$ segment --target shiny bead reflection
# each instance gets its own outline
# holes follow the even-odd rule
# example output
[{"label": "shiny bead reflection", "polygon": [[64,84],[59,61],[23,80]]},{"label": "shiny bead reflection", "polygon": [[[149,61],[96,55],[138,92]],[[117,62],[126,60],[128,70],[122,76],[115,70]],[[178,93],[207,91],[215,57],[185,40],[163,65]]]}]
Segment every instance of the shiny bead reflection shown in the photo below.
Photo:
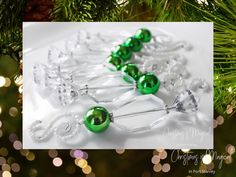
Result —
[{"label": "shiny bead reflection", "polygon": [[152,35],[150,31],[149,30],[145,28],[142,28],[140,29],[136,32],[134,37],[138,39],[142,42],[148,42],[152,39]]},{"label": "shiny bead reflection", "polygon": [[[126,64],[120,69],[129,76],[132,77],[135,81],[139,81],[138,80],[142,73],[140,72],[138,67],[134,64],[128,63],[130,64]],[[131,82],[129,78],[125,76],[123,77],[125,81],[130,82]]]},{"label": "shiny bead reflection", "polygon": [[87,112],[84,117],[84,123],[87,128],[91,131],[97,133],[103,132],[104,131],[109,127],[110,121],[110,115],[108,111],[103,107],[99,106],[95,106],[95,107],[90,108]]},{"label": "shiny bead reflection", "polygon": [[142,75],[141,75],[138,81],[137,86],[138,89],[141,94],[155,94],[159,89],[161,83],[160,82],[160,81],[154,74],[150,73],[146,73]]}]

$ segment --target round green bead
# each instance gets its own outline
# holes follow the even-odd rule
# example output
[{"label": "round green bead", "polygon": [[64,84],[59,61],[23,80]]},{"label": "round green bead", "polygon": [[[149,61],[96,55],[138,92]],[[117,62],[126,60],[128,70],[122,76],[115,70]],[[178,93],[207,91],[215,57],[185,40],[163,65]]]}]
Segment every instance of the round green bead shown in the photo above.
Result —
[{"label": "round green bead", "polygon": [[105,131],[109,126],[110,122],[110,115],[108,111],[105,108],[98,106],[94,107],[93,107],[88,110],[84,117],[84,123],[87,128],[91,131],[97,133]]},{"label": "round green bead", "polygon": [[148,29],[142,28],[140,29],[136,32],[134,37],[138,39],[142,42],[148,42],[152,39],[152,35],[150,31]]},{"label": "round green bead", "polygon": [[141,41],[138,39],[133,37],[129,37],[124,43],[124,45],[128,47],[134,52],[138,52],[142,49],[143,45]]},{"label": "round green bead", "polygon": [[126,46],[122,45],[118,45],[118,47],[117,45],[112,53],[112,57],[113,56],[119,57],[125,62],[131,59],[132,55],[132,52],[130,48]]},{"label": "round green bead", "polygon": [[108,63],[110,63],[115,66],[116,70],[120,70],[121,68],[124,64],[123,60],[119,57],[117,56],[110,55],[107,60]]},{"label": "round green bead", "polygon": [[[128,63],[130,64],[125,64],[121,69],[122,71],[131,77],[136,81],[138,81],[139,78],[142,73],[140,71],[138,67],[134,64]],[[125,76],[123,77],[125,81],[130,82],[132,81],[129,79],[130,78]]]},{"label": "round green bead", "polygon": [[146,73],[141,76],[140,77],[137,83],[137,87],[140,93],[143,94],[155,94],[158,90],[160,86],[160,80],[152,73]]}]

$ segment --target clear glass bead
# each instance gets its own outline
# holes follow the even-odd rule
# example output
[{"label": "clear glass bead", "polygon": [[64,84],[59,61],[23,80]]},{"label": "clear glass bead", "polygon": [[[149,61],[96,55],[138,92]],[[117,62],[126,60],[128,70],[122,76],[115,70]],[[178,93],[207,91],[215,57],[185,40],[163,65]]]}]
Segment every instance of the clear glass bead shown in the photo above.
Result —
[{"label": "clear glass bead", "polygon": [[185,84],[183,79],[177,75],[175,74],[169,74],[165,75],[162,83],[165,89],[169,92],[177,92],[175,93],[183,91],[185,88]]},{"label": "clear glass bead", "polygon": [[173,105],[175,107],[176,111],[181,112],[196,112],[198,109],[198,103],[199,99],[197,98],[191,90],[185,90],[185,91],[179,94],[176,98]]},{"label": "clear glass bead", "polygon": [[209,85],[206,81],[206,80],[198,78],[194,78],[196,79],[193,79],[189,85],[189,88],[194,91],[202,90],[204,92],[208,92],[210,90],[210,86]]}]

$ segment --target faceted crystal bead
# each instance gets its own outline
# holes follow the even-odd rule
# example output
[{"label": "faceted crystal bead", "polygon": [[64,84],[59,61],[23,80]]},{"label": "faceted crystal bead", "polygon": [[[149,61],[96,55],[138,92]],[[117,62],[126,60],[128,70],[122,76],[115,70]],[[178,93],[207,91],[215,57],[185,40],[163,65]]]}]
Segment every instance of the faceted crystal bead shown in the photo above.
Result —
[{"label": "faceted crystal bead", "polygon": [[61,105],[59,106],[64,106],[68,105],[72,103],[78,98],[78,94],[74,87],[72,85],[68,84],[62,80],[61,80],[59,85],[57,87],[53,93],[51,99],[50,97],[50,102],[54,105],[56,106]]},{"label": "faceted crystal bead", "polygon": [[173,65],[171,68],[170,66],[170,71],[169,72],[180,76],[186,78],[187,78],[189,74],[186,69],[184,65],[178,64]]},{"label": "faceted crystal bead", "polygon": [[186,90],[184,91],[177,96],[174,102],[173,106],[175,107],[176,111],[183,112],[196,112],[198,109],[198,105],[197,100],[192,91],[190,90]]},{"label": "faceted crystal bead", "polygon": [[52,65],[57,64],[61,64],[67,60],[69,59],[69,55],[63,52],[59,49],[53,46],[49,48],[48,53],[48,63]]},{"label": "faceted crystal bead", "polygon": [[163,82],[162,82],[165,89],[170,92],[179,92],[183,90],[185,86],[184,82],[182,78],[175,74],[168,74],[164,76]]},{"label": "faceted crystal bead", "polygon": [[153,72],[157,74],[159,74],[165,71],[167,67],[167,65],[165,61],[164,60],[150,59],[152,58],[145,60],[143,65],[142,67],[144,71]]},{"label": "faceted crystal bead", "polygon": [[57,68],[51,69],[53,68],[49,68],[45,65],[41,64],[35,64],[33,67],[33,72],[34,82],[42,89],[53,89],[58,85],[58,81],[57,79],[58,75],[58,71]]},{"label": "faceted crystal bead", "polygon": [[192,80],[189,86],[190,89],[194,91],[196,91],[200,89],[204,91],[204,92],[208,92],[210,89],[210,87],[208,83],[204,80],[199,78],[196,78]]}]

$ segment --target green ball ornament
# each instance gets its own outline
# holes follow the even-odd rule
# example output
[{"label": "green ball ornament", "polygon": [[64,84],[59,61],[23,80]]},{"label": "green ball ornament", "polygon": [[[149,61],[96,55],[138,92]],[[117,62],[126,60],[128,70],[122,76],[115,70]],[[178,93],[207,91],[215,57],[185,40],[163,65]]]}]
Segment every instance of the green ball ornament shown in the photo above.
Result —
[{"label": "green ball ornament", "polygon": [[141,41],[138,39],[133,37],[129,37],[124,43],[123,45],[128,47],[134,52],[138,52],[142,49],[143,45]]},{"label": "green ball ornament", "polygon": [[108,111],[104,108],[99,106],[95,106],[97,107],[93,107],[88,110],[84,117],[84,123],[87,128],[88,129],[93,132],[98,133],[105,131],[109,126],[110,122],[110,115]]},{"label": "green ball ornament", "polygon": [[[140,71],[138,67],[134,64],[128,63],[130,64],[126,64],[121,68],[121,72],[122,71],[131,77],[136,81],[138,81],[139,78],[142,73]],[[123,76],[124,80],[130,83],[131,81],[129,78],[129,77],[124,76],[124,78]]]},{"label": "green ball ornament", "polygon": [[132,55],[132,52],[130,48],[126,46],[122,45],[118,45],[118,47],[117,45],[112,53],[112,56],[119,57],[124,61],[122,62],[125,62],[131,59]]},{"label": "green ball ornament", "polygon": [[146,73],[142,75],[141,75],[137,83],[137,87],[140,93],[143,94],[154,94],[159,90],[160,84],[160,80],[152,73]]},{"label": "green ball ornament", "polygon": [[107,62],[115,66],[116,70],[118,70],[119,71],[124,64],[123,60],[119,57],[117,56],[111,55],[107,58]]},{"label": "green ball ornament", "polygon": [[142,28],[140,29],[136,32],[134,37],[140,40],[140,41],[145,43],[148,42],[152,39],[152,35],[150,31],[149,30],[145,28]]}]

